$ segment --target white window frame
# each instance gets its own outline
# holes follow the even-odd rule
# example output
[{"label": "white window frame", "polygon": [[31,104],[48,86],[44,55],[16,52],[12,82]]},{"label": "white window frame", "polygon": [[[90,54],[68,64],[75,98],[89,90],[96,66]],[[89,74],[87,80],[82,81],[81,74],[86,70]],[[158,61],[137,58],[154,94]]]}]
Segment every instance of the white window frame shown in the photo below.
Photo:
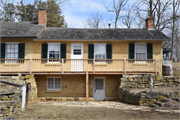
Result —
[{"label": "white window frame", "polygon": [[[61,91],[62,89],[62,77],[48,76],[50,77],[47,77],[47,91]],[[61,84],[60,83],[61,88],[59,89],[55,89],[55,78],[60,78],[60,82]],[[53,79],[53,89],[49,89],[48,86],[48,78],[54,78]]]},{"label": "white window frame", "polygon": [[[135,53],[135,58],[136,60],[135,63],[146,63],[146,61],[138,61],[138,59],[136,59],[136,53],[137,53],[136,50],[136,45],[145,45],[146,47],[146,51],[145,52],[141,52],[141,53],[145,53],[145,56],[147,56],[147,43],[135,43],[135,49],[134,47],[135,51],[134,49]],[[146,57],[146,59],[147,59],[147,58]]]},{"label": "white window frame", "polygon": [[[94,59],[97,59],[95,57],[96,53],[95,55],[95,45],[103,45],[105,48],[105,60],[106,58],[106,44],[108,43],[94,43]],[[107,61],[97,61],[95,60],[95,63],[105,63]]]},{"label": "white window frame", "polygon": [[[12,58],[7,58],[7,45],[10,44],[17,44],[18,46],[18,49],[17,47],[18,51],[17,54],[19,54],[19,45],[18,44],[20,43],[18,42],[5,42],[5,59],[10,59]],[[5,63],[14,63],[18,63],[18,61],[15,61],[13,60],[10,62],[10,60],[5,60]],[[11,48],[10,47],[10,49],[11,49]],[[14,57],[14,59],[15,59],[15,58]],[[18,59],[18,58],[17,57],[17,59]]]},{"label": "white window frame", "polygon": [[[61,43],[48,43],[48,58],[49,60],[49,45],[56,44],[60,45],[59,46],[59,58],[60,60],[61,52]],[[48,64],[49,63],[60,63],[60,61],[55,62],[51,61],[48,60]]]}]

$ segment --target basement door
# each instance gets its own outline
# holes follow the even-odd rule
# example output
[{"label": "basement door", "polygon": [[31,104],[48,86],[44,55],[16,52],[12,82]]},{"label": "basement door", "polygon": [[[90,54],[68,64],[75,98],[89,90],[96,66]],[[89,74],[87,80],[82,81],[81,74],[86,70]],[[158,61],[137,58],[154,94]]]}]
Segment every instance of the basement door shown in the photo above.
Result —
[{"label": "basement door", "polygon": [[103,77],[95,77],[94,80],[94,100],[97,101],[101,101],[105,99],[105,78]]},{"label": "basement door", "polygon": [[78,43],[72,43],[71,46],[71,60],[72,58],[71,63],[71,71],[83,71],[84,64],[83,59],[83,44],[81,43],[76,44]]}]

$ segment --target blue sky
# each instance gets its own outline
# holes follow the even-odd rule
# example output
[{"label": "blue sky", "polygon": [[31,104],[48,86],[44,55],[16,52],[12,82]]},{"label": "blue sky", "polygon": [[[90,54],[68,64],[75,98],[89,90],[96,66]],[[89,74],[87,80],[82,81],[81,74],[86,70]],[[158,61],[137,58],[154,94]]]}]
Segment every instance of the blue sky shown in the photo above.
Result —
[{"label": "blue sky", "polygon": [[[63,14],[68,25],[68,27],[75,28],[85,28],[83,20],[84,21],[91,17],[91,14],[94,14],[98,12],[102,17],[105,24],[105,25],[107,24],[106,28],[107,26],[108,28],[108,23],[110,23],[112,24],[111,27],[114,27],[112,21],[115,15],[113,14],[115,13],[110,13],[106,11],[105,5],[108,6],[110,6],[113,0],[66,0],[68,1],[62,9],[63,10]],[[126,3],[126,7],[131,8],[132,5],[134,4],[135,0],[130,0],[129,0],[127,4]],[[27,4],[29,3],[33,3],[34,0],[24,0],[24,3]],[[122,24],[118,24],[118,27],[122,28],[126,28],[126,26]],[[14,0],[15,3],[21,0]],[[122,14],[126,12],[127,11],[122,11]],[[134,24],[132,27],[136,27]],[[43,1],[47,1],[45,0],[40,0]],[[137,0],[135,1],[139,1]],[[86,27],[88,27],[87,25]]]},{"label": "blue sky", "polygon": [[[82,28],[84,27],[84,25],[83,21],[87,20],[87,19],[92,16],[90,15],[98,12],[101,16],[102,15],[104,22],[105,22],[109,23],[113,17],[113,15],[112,13],[108,13],[105,7],[105,5],[108,6],[113,1],[111,0],[70,0],[68,4],[64,7],[63,12],[66,21],[69,27]],[[133,1],[134,0],[130,0],[128,4],[130,6]],[[126,27],[122,25],[121,25],[118,27]]]}]

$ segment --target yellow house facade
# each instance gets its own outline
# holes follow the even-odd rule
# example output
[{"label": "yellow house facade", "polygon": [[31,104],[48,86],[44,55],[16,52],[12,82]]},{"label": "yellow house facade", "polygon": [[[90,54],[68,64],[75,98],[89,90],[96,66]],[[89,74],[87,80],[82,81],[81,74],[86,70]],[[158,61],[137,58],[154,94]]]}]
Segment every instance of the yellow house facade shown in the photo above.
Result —
[{"label": "yellow house facade", "polygon": [[[118,88],[122,74],[162,74],[162,41],[168,39],[164,34],[159,31],[148,28],[146,29],[86,29],[64,28],[53,28],[45,26],[47,21],[43,24],[44,20],[43,16],[39,16],[39,23],[34,23],[30,22],[26,23],[16,23],[9,25],[9,23],[5,23],[3,27],[4,27],[1,37],[1,56],[0,71],[1,75],[23,74],[25,75],[30,74],[34,75],[37,83],[38,93],[37,92],[38,97],[61,97],[86,98],[86,100],[108,100],[110,99],[117,100],[118,96]],[[40,15],[46,16],[46,10],[40,9]],[[22,26],[25,26],[22,31],[12,33]],[[152,22],[153,18],[148,18],[145,24],[149,24]]]}]

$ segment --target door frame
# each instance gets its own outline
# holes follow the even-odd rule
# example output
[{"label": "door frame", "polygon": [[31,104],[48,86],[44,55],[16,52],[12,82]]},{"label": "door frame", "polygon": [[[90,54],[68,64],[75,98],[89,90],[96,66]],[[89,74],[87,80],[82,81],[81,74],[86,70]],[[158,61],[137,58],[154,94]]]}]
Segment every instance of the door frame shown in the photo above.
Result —
[{"label": "door frame", "polygon": [[103,83],[104,90],[104,97],[106,97],[105,90],[105,82],[106,77],[104,76],[98,76],[94,77],[93,90],[93,96],[94,98],[95,85],[95,79],[103,79],[103,80],[104,85]]},{"label": "door frame", "polygon": [[84,56],[84,47],[83,49],[84,45],[83,43],[71,43],[71,58],[72,59],[74,59],[76,58],[72,58],[73,54],[73,49],[74,51],[73,46],[76,45],[80,45],[81,47],[81,58],[79,59],[82,59],[82,65],[83,63],[82,67],[82,70],[72,70],[72,63],[73,61],[71,59],[71,67],[71,71],[75,72],[84,71],[84,60],[83,62]]}]

